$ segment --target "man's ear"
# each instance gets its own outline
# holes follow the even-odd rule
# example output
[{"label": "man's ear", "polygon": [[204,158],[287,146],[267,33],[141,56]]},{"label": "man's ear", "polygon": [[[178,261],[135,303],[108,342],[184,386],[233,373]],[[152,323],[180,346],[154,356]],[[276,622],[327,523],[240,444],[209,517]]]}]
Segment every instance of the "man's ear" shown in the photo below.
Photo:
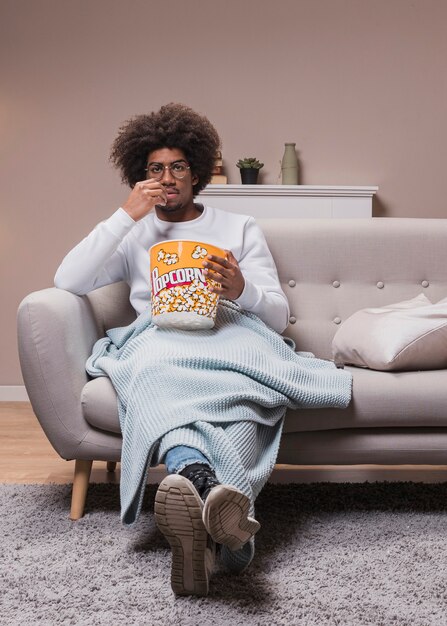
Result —
[{"label": "man's ear", "polygon": [[199,181],[199,177],[196,175],[192,175],[192,184],[193,186],[197,184]]}]

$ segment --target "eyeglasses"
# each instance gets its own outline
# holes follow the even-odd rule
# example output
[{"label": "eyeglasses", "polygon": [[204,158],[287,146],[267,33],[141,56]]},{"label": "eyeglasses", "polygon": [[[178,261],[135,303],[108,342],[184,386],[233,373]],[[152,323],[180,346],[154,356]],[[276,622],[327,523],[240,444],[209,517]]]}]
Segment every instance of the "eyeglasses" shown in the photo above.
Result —
[{"label": "eyeglasses", "polygon": [[164,171],[168,169],[174,178],[179,179],[179,180],[184,178],[191,167],[184,162],[180,161],[176,161],[168,165],[164,165],[160,163],[151,163],[145,170],[147,173],[148,177],[154,179],[158,181],[162,179],[164,175]]}]

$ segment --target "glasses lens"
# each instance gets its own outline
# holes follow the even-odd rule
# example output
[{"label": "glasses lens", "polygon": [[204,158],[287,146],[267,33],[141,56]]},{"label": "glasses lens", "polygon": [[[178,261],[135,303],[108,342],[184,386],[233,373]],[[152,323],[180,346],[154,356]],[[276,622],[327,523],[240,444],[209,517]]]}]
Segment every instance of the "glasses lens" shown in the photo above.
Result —
[{"label": "glasses lens", "polygon": [[171,164],[170,169],[171,172],[175,178],[180,179],[184,178],[187,172],[188,168],[188,166],[184,163],[179,162],[181,163],[175,163]]},{"label": "glasses lens", "polygon": [[159,180],[163,177],[164,172],[164,168],[160,165],[156,164],[152,164],[147,168],[147,172],[148,178]]}]

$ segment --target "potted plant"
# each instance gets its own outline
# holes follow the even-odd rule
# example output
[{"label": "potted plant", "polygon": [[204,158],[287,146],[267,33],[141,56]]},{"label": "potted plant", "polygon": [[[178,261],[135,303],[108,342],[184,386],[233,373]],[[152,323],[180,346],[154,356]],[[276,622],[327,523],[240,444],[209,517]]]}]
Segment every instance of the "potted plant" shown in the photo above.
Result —
[{"label": "potted plant", "polygon": [[238,160],[236,165],[240,170],[241,176],[241,180],[242,184],[256,184],[258,179],[259,170],[265,165],[253,157],[249,157]]}]

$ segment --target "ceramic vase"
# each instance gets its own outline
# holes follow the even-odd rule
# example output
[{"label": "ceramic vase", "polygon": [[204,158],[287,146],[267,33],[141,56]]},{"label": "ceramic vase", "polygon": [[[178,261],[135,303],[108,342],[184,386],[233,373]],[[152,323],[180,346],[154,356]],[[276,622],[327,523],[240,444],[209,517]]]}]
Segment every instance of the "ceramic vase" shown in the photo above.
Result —
[{"label": "ceramic vase", "polygon": [[296,144],[294,143],[285,143],[285,148],[284,153],[281,164],[282,184],[285,185],[298,185],[298,161],[295,148]]}]

